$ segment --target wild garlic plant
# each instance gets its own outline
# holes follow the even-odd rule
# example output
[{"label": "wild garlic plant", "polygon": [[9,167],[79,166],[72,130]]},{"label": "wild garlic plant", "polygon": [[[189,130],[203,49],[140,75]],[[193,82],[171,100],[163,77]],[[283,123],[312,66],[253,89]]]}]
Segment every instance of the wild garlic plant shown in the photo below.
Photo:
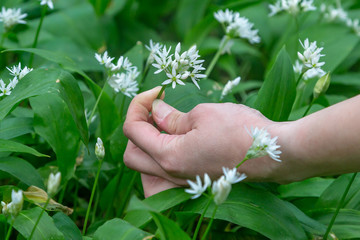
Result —
[{"label": "wild garlic plant", "polygon": [[7,69],[10,73],[9,74],[13,76],[13,79],[10,79],[8,84],[4,84],[6,83],[2,80],[4,79],[0,79],[0,100],[1,98],[2,97],[9,96],[14,88],[15,88],[19,81],[20,80],[33,70],[32,68],[28,68],[26,65],[24,68],[21,68],[21,63],[17,64],[19,65],[14,65],[12,68],[6,67]]}]

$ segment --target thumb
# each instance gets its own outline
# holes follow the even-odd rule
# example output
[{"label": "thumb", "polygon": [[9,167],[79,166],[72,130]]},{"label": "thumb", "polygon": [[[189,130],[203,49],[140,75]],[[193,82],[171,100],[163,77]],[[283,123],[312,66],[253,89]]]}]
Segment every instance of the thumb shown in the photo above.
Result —
[{"label": "thumb", "polygon": [[159,99],[154,99],[152,106],[152,114],[153,118],[156,123],[160,128],[162,130],[170,134],[183,134],[191,130],[191,124],[188,118],[188,114],[181,112]]}]

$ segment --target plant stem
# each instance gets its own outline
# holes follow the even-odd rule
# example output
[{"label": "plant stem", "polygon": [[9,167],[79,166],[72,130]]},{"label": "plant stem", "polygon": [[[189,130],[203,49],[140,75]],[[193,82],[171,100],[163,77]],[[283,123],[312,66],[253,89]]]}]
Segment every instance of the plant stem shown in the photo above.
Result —
[{"label": "plant stem", "polygon": [[228,42],[231,38],[227,36],[225,36],[225,38],[221,45],[220,45],[218,50],[212,60],[205,73],[205,74],[208,78],[213,69],[221,54],[224,48],[227,44]]},{"label": "plant stem", "polygon": [[150,65],[149,63],[149,59],[147,59],[144,71],[143,72],[142,77],[139,83],[140,88],[143,83],[145,79],[148,74],[150,68],[149,65]]},{"label": "plant stem", "polygon": [[337,207],[335,212],[331,220],[325,233],[323,237],[324,240],[327,240],[329,234],[333,225],[340,210],[340,209],[344,203],[347,195],[349,191],[351,186],[354,181],[357,174],[358,173],[354,173],[347,186]]},{"label": "plant stem", "polygon": [[246,155],[243,160],[236,166],[236,168],[240,167],[245,161],[249,160],[249,159]]},{"label": "plant stem", "polygon": [[300,80],[301,80],[303,76],[306,71],[305,71],[301,72],[301,73],[298,78],[296,82],[296,88],[300,82]]},{"label": "plant stem", "polygon": [[213,213],[210,221],[205,232],[202,237],[201,240],[205,240],[207,236],[209,231],[210,231],[214,218],[216,212],[218,208],[218,205],[216,205],[213,211]]},{"label": "plant stem", "polygon": [[99,160],[98,168],[97,171],[94,183],[91,194],[87,210],[84,223],[83,230],[83,235],[85,235],[86,231],[87,224],[89,216],[92,203],[94,197],[97,184],[99,176],[101,170],[102,162],[104,160]]},{"label": "plant stem", "polygon": [[206,212],[208,209],[213,199],[214,198],[209,198],[209,200],[203,211],[203,213],[201,215],[196,227],[195,233],[194,234],[192,240],[196,240],[198,234],[202,223],[204,217]]},{"label": "plant stem", "polygon": [[126,95],[123,95],[123,97],[120,110],[120,116],[122,120],[124,118],[122,117],[123,115],[124,106],[126,101]]},{"label": "plant stem", "polygon": [[305,117],[313,105],[313,103],[314,103],[316,99],[313,99],[308,107],[302,117]]},{"label": "plant stem", "polygon": [[51,198],[50,197],[49,195],[47,198],[47,200],[38,218],[37,219],[37,220],[33,228],[29,238],[28,240],[31,240],[38,224],[39,223],[42,216],[45,211],[47,206],[49,203]]},{"label": "plant stem", "polygon": [[99,190],[100,192],[99,186],[97,186],[97,190],[99,191],[96,191],[96,196],[94,204],[92,217],[91,222],[91,224],[95,222],[96,217],[96,213],[100,197]]},{"label": "plant stem", "polygon": [[9,240],[11,235],[12,230],[14,221],[14,219],[12,219],[10,226],[7,232],[7,234],[5,240]]},{"label": "plant stem", "polygon": [[[45,5],[42,9],[40,21],[36,32],[35,38],[33,43],[32,48],[36,48],[38,41],[39,34],[42,26],[43,22],[47,9],[47,5]],[[30,57],[29,64],[29,68],[33,67],[32,66],[34,55],[34,53],[32,53]]]},{"label": "plant stem", "polygon": [[162,87],[157,97],[157,99],[161,99],[160,98],[166,87],[166,85],[162,86]]}]

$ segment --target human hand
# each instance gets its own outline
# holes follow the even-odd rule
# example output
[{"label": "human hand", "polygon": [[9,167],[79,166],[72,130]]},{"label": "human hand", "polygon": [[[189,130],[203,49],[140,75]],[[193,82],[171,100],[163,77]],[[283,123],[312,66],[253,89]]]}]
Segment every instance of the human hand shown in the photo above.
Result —
[{"label": "human hand", "polygon": [[[124,133],[129,139],[128,145],[124,155],[124,162],[128,167],[148,175],[159,177],[161,181],[155,178],[159,184],[164,186],[158,186],[159,189],[187,185],[186,179],[193,179],[197,175],[208,173],[211,178],[218,178],[222,173],[222,167],[233,168],[243,159],[253,140],[246,131],[245,127],[249,128],[252,126],[261,128],[265,127],[274,137],[284,132],[285,123],[276,123],[269,120],[257,111],[243,105],[229,103],[215,104],[200,104],[188,113],[183,113],[170,106],[161,100],[155,99],[159,91],[159,87],[140,94],[134,98],[129,107],[127,118],[124,124]],[[276,162],[268,157],[263,157],[245,162],[238,170],[248,176],[247,181],[288,181],[286,171],[289,164]],[[145,180],[155,180],[148,176],[143,178],[144,189],[151,194],[157,192],[146,188],[151,185]],[[152,123],[156,123],[157,127]]]}]

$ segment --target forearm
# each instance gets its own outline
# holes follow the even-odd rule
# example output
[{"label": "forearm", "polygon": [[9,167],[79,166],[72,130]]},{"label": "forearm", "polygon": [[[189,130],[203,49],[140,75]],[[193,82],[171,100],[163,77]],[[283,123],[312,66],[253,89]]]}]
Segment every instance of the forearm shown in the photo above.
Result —
[{"label": "forearm", "polygon": [[291,163],[289,166],[294,175],[292,180],[299,180],[310,177],[317,176],[337,174],[360,171],[360,95],[353,98],[327,108],[296,121],[285,124],[282,134],[286,136],[283,141],[285,161],[289,160]]}]

